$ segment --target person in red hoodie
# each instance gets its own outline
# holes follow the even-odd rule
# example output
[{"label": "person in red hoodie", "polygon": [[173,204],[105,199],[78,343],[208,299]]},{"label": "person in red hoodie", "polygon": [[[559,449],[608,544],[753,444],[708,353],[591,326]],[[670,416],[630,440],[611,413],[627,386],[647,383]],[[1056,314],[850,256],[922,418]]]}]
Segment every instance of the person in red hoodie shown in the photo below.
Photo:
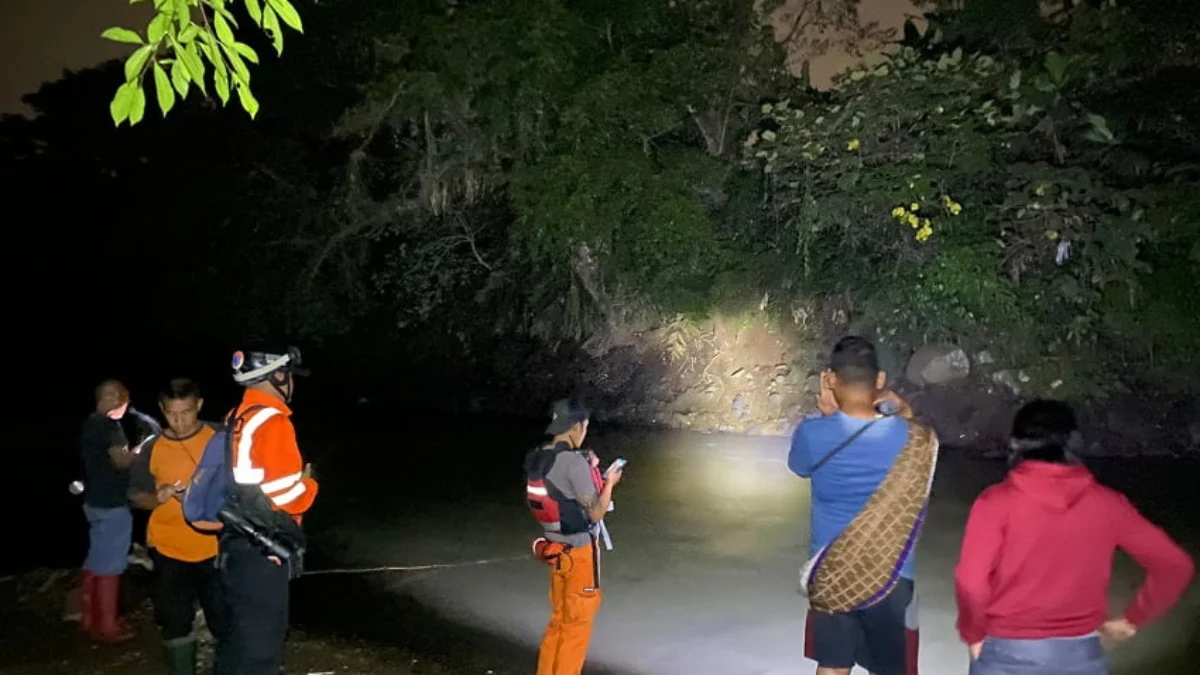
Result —
[{"label": "person in red hoodie", "polygon": [[[1016,415],[1010,445],[1011,471],[1004,481],[985,490],[972,506],[955,575],[959,634],[971,653],[970,675],[1107,675],[1103,641],[1116,644],[1133,637],[1142,626],[1166,613],[1178,601],[1194,575],[1194,563],[1166,533],[1143,517],[1124,495],[1097,482],[1076,455],[1082,441],[1072,409],[1060,401],[1038,400],[1025,405]],[[1114,550],[1121,548],[1146,570],[1146,578],[1133,601],[1117,618],[1109,619],[1108,594]]]}]

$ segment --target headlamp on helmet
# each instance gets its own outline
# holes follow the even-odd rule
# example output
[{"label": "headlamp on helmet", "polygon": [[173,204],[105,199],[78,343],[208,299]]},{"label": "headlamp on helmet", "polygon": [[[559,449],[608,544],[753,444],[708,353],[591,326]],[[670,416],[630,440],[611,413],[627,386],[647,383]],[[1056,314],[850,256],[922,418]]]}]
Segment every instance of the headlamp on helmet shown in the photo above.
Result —
[{"label": "headlamp on helmet", "polygon": [[233,371],[233,380],[242,385],[250,385],[266,381],[276,372],[283,372],[301,376],[308,376],[308,371],[299,367],[302,363],[301,353],[298,347],[288,347],[284,353],[275,353],[262,351],[234,352],[231,364]]}]

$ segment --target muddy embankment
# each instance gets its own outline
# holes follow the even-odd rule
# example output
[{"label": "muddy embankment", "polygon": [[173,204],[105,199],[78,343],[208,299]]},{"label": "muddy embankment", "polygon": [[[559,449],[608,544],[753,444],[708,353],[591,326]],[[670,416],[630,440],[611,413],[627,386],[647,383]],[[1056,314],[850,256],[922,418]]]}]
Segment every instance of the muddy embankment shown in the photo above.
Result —
[{"label": "muddy embankment", "polygon": [[[579,346],[560,346],[555,352],[529,350],[493,355],[498,362],[485,385],[475,387],[461,407],[473,412],[513,412],[538,415],[537,404],[549,396],[572,392],[586,396],[600,421],[701,431],[786,436],[815,405],[819,376],[831,345],[846,329],[836,321],[820,326],[774,321],[761,312],[696,321],[679,320],[652,328],[615,327]],[[1000,364],[987,350],[969,353],[950,344],[931,344],[914,351],[896,347],[876,336],[882,365],[888,372],[892,385],[911,401],[919,416],[937,429],[945,444],[986,455],[1002,453],[1006,433],[1016,408],[1034,393],[1021,364]],[[1115,396],[1102,403],[1076,403],[1089,442],[1088,455],[1159,455],[1200,457],[1200,401],[1165,400],[1142,391]]]}]

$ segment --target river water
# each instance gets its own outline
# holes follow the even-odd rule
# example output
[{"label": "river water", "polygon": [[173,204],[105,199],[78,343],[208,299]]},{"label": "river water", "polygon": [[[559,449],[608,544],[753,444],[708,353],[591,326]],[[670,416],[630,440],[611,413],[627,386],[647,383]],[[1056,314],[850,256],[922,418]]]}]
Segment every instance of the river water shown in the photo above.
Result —
[{"label": "river water", "polygon": [[[615,547],[603,559],[605,601],[597,619],[588,672],[634,675],[775,675],[812,673],[815,666],[802,658],[804,601],[795,591],[797,570],[806,555],[809,487],[785,468],[787,440],[659,431],[606,430],[597,424],[589,443],[606,463],[619,455],[630,460],[608,521]],[[317,549],[311,566],[422,565],[525,556],[538,529],[524,506],[521,462],[525,449],[539,441],[536,426],[432,418],[419,426],[398,423],[386,431],[353,438],[314,440],[323,487],[319,506],[308,520]],[[418,651],[463,664],[466,672],[532,673],[538,641],[547,616],[545,568],[527,558],[440,570],[363,575],[311,577],[297,582],[296,621],[307,627],[344,630],[412,646]],[[953,570],[970,501],[1004,474],[1000,462],[972,459],[951,449],[943,451],[918,560],[922,672],[929,675],[965,674],[967,659],[954,631]],[[1143,460],[1089,462],[1103,481],[1125,492],[1148,515],[1200,557],[1200,465]],[[1194,584],[1176,611],[1112,654],[1115,674],[1193,675],[1200,670],[1200,584]],[[1137,567],[1120,555],[1115,568],[1112,597],[1114,609],[1129,600],[1141,577]]]}]

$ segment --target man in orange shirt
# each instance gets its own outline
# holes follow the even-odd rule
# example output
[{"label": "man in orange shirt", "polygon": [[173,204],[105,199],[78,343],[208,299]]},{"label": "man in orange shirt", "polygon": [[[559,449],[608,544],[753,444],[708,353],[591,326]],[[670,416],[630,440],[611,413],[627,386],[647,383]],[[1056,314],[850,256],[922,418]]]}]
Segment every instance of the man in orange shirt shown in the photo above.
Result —
[{"label": "man in orange shirt", "polygon": [[180,502],[174,498],[181,487],[187,484],[215,430],[198,419],[203,403],[198,385],[187,379],[176,379],[159,395],[159,405],[168,425],[161,436],[148,442],[143,447],[132,469],[129,498],[135,507],[152,511],[147,528],[147,542],[154,560],[155,580],[153,599],[155,617],[162,633],[170,675],[196,675],[196,639],[193,630],[197,601],[203,610],[206,624],[216,640],[218,652],[222,649],[228,624],[228,617],[216,564],[218,545],[216,535],[197,531],[186,522]]},{"label": "man in orange shirt", "polygon": [[285,560],[264,550],[245,533],[226,525],[221,531],[219,543],[222,584],[231,613],[231,625],[226,646],[218,661],[216,675],[278,675],[281,669],[288,622],[290,580],[299,572],[305,542],[301,525],[302,515],[312,506],[318,487],[299,450],[289,408],[297,375],[308,375],[300,369],[300,351],[291,347],[285,353],[235,352],[232,362],[234,380],[246,388],[243,400],[232,414],[232,470],[235,511],[294,554]]}]

